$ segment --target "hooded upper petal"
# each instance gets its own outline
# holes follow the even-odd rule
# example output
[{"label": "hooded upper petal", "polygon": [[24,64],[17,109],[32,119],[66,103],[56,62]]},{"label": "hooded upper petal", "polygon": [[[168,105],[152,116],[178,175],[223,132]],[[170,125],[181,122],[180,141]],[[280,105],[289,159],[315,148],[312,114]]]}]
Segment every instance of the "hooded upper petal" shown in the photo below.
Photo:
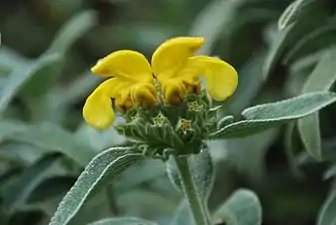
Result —
[{"label": "hooded upper petal", "polygon": [[212,98],[218,101],[222,101],[232,95],[236,89],[238,84],[238,75],[236,70],[229,64],[222,60],[215,58],[207,56],[195,56],[189,58],[187,63],[185,67],[180,71],[179,76],[182,79],[186,79],[189,77],[202,76],[205,78],[206,86],[207,91]]},{"label": "hooded upper petal", "polygon": [[152,69],[155,75],[159,81],[164,79],[168,79],[176,76],[178,71],[183,68],[187,61],[189,57],[193,56],[202,46],[204,43],[204,38],[198,37],[176,37],[178,38],[173,38],[166,41],[157,48],[152,57],[151,63],[152,65]]},{"label": "hooded upper petal", "polygon": [[103,76],[112,77],[117,77],[121,78],[128,79],[134,82],[144,81],[148,81],[152,80],[152,71],[149,63],[145,56],[138,52],[130,50],[121,50],[112,53],[97,62],[97,64],[91,69],[92,73]]}]

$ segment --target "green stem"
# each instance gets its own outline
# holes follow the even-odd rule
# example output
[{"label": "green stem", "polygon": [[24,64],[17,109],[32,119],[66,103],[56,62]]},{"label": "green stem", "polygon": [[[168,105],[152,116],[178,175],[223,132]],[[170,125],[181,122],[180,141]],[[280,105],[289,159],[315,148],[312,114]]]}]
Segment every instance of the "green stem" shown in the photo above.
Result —
[{"label": "green stem", "polygon": [[186,197],[189,203],[190,208],[195,221],[195,225],[212,225],[207,217],[207,212],[205,206],[197,192],[195,183],[194,182],[188,162],[187,158],[183,157],[179,158],[175,157],[175,161],[178,169],[181,180],[181,184],[183,188]]}]

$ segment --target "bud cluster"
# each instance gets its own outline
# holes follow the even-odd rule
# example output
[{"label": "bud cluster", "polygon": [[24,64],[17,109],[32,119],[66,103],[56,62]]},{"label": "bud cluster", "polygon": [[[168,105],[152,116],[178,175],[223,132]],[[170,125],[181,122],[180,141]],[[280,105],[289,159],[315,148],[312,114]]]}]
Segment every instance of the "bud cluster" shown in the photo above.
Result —
[{"label": "bud cluster", "polygon": [[208,134],[216,130],[218,108],[211,108],[211,101],[205,90],[197,94],[190,94],[186,96],[182,100],[178,105],[168,105],[162,102],[149,109],[139,108],[135,108],[129,111],[124,115],[126,122],[116,126],[116,130],[121,134],[129,138],[138,148],[144,154],[156,158],[167,160],[170,155],[182,155],[197,154],[204,145],[204,140]]}]

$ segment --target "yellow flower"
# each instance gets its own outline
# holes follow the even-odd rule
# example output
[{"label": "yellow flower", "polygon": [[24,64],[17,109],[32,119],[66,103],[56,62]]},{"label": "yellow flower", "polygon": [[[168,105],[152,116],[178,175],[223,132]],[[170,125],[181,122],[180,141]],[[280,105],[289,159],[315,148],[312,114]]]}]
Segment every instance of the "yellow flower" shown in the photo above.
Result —
[{"label": "yellow flower", "polygon": [[204,75],[207,91],[212,98],[218,101],[222,101],[233,94],[238,84],[238,77],[237,73],[233,67],[227,63],[219,59],[201,55],[199,56],[194,56],[197,51],[201,48],[204,43],[204,38],[198,37],[181,37],[168,40],[158,47],[152,58],[152,68],[155,75],[162,87],[164,93],[165,101],[168,103],[173,103],[179,99],[184,97],[184,95],[196,89],[197,90],[199,86],[199,77]]},{"label": "yellow flower", "polygon": [[135,106],[148,107],[155,105],[157,102],[157,92],[154,86],[152,73],[150,65],[146,58],[140,53],[129,50],[121,50],[112,53],[98,62],[91,70],[95,74],[105,77],[111,77],[97,87],[94,91],[87,99],[83,109],[83,115],[86,122],[90,125],[98,129],[108,129],[114,121],[115,117],[111,99],[115,99],[115,105],[120,111],[124,112]]},{"label": "yellow flower", "polygon": [[204,76],[206,83],[206,87],[207,91],[212,98],[218,101],[222,101],[233,94],[237,86],[238,80],[237,73],[234,68],[222,60],[206,56],[194,56],[204,43],[204,39],[199,37],[178,37],[166,41],[156,49],[151,60],[152,68],[144,56],[140,53],[129,50],[123,50],[112,53],[98,62],[92,69],[92,73],[105,77],[110,78],[99,85],[87,99],[83,109],[83,116],[87,123],[98,129],[106,129],[110,127],[115,118],[111,99],[114,99],[114,103],[117,108],[123,112],[125,112],[131,108],[140,106],[146,108],[150,107],[156,104],[158,100],[157,91],[154,85],[154,80],[152,71],[162,87],[164,101],[169,104],[178,104],[188,93],[198,93],[200,90],[200,76]]}]

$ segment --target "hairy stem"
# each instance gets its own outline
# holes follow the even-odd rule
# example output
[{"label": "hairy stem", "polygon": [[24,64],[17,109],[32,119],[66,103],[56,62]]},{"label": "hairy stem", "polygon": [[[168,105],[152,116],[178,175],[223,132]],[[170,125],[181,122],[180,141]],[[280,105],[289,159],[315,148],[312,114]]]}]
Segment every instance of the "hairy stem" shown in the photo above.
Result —
[{"label": "hairy stem", "polygon": [[207,213],[206,207],[203,203],[200,197],[197,192],[195,183],[194,182],[188,162],[187,158],[183,157],[184,158],[179,158],[175,157],[175,161],[178,169],[184,193],[189,203],[190,208],[195,221],[195,225],[211,225],[210,219],[208,218]]}]

